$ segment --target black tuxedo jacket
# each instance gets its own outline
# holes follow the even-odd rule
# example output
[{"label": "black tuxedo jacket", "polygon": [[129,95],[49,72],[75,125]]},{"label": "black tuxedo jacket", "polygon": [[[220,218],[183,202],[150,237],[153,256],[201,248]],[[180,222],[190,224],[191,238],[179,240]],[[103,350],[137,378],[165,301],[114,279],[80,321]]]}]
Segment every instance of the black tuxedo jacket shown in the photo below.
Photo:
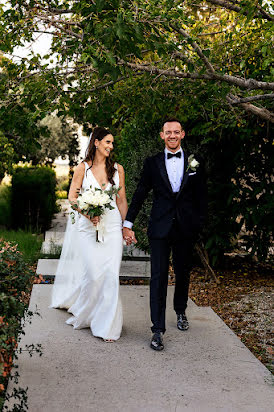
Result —
[{"label": "black tuxedo jacket", "polygon": [[180,189],[178,193],[173,193],[165,165],[165,153],[162,152],[145,160],[140,179],[127,213],[126,220],[133,222],[141,208],[150,190],[153,190],[153,203],[148,228],[148,237],[152,239],[162,239],[167,237],[175,220],[182,237],[188,239],[195,240],[206,218],[207,201],[206,190],[206,181],[204,168],[201,159],[195,156],[200,163],[196,169],[196,173],[190,170],[186,171],[188,163],[188,156],[184,150],[184,173]]}]

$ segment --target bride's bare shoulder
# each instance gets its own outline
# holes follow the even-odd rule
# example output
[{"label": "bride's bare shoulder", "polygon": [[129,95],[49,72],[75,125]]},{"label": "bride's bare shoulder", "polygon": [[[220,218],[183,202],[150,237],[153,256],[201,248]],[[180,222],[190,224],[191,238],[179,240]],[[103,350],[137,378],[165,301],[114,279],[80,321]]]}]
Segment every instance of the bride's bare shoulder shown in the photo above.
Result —
[{"label": "bride's bare shoulder", "polygon": [[122,173],[123,174],[124,173],[124,169],[123,166],[117,163],[117,169],[120,175]]},{"label": "bride's bare shoulder", "polygon": [[80,162],[76,167],[74,171],[74,175],[83,175],[85,171],[85,166],[84,162]]}]

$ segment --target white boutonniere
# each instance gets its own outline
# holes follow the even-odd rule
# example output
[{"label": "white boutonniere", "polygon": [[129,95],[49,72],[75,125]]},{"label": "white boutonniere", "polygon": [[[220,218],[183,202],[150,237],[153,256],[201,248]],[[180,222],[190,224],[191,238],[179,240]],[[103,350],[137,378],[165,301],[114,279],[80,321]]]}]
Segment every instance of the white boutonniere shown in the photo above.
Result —
[{"label": "white boutonniere", "polygon": [[199,163],[194,157],[194,154],[191,154],[188,158],[188,165],[186,171],[190,170],[189,169],[194,172],[196,172],[197,167],[198,169]]}]

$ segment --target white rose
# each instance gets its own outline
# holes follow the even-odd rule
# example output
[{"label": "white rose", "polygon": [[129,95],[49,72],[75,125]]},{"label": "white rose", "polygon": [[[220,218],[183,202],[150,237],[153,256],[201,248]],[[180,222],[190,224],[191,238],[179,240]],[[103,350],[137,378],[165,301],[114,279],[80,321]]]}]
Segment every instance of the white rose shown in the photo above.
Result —
[{"label": "white rose", "polygon": [[99,192],[97,192],[93,195],[92,199],[92,203],[95,205],[100,205],[100,201],[101,197]]},{"label": "white rose", "polygon": [[193,159],[190,163],[190,167],[193,168],[197,167],[199,164],[199,162],[195,159]]},{"label": "white rose", "polygon": [[102,206],[110,202],[110,198],[108,194],[104,193],[102,193],[100,197],[100,203],[98,203]]},{"label": "white rose", "polygon": [[87,204],[85,202],[82,198],[81,196],[78,200],[78,204],[80,209],[83,210],[85,210],[87,208]]},{"label": "white rose", "polygon": [[84,192],[82,196],[82,200],[89,204],[93,204],[94,202],[94,198],[95,194],[94,193],[90,191],[85,191],[87,192]]}]

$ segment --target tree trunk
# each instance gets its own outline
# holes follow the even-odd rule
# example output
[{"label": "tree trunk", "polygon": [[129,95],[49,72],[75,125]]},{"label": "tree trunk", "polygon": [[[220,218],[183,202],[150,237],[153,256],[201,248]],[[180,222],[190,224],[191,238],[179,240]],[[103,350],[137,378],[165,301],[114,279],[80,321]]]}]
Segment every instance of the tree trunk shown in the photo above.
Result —
[{"label": "tree trunk", "polygon": [[195,249],[197,253],[200,258],[201,262],[203,265],[206,271],[206,273],[211,275],[214,280],[217,284],[220,284],[220,280],[217,278],[215,273],[209,263],[209,258],[206,250],[202,244],[198,244],[198,242],[195,246]]}]

